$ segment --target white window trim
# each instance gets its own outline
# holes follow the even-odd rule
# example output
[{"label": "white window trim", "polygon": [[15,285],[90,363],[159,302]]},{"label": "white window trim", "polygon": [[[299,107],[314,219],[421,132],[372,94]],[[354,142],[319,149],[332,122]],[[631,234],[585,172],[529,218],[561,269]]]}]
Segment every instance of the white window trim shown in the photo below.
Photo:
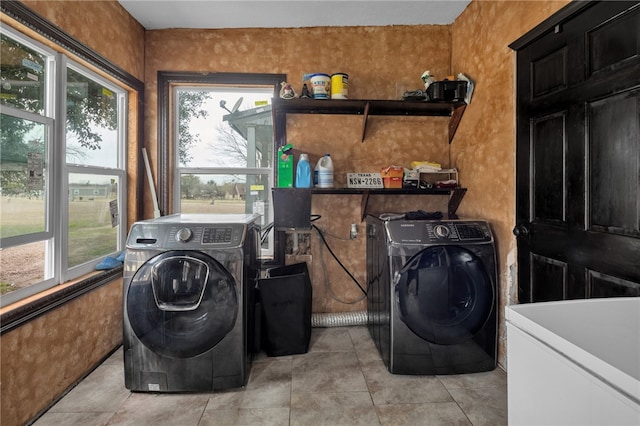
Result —
[{"label": "white window trim", "polygon": [[[181,184],[181,175],[188,174],[227,174],[231,175],[235,174],[248,175],[267,175],[270,189],[268,196],[269,202],[269,217],[273,219],[273,199],[270,191],[275,187],[274,178],[275,163],[271,168],[241,167],[181,167],[178,155],[173,155],[173,211],[177,213],[181,212],[181,202],[180,198]],[[173,123],[172,146],[174,153],[177,152],[177,147],[179,123],[179,116],[175,113],[178,109],[178,96],[176,96],[176,91],[181,90],[209,90],[214,91],[223,87],[226,91],[232,91],[233,87],[225,87],[225,84],[218,85],[206,85],[202,86],[184,85],[178,85],[173,87],[171,96],[172,102],[172,119]],[[268,249],[261,248],[261,257],[272,257],[274,254],[274,233],[270,231],[267,238],[268,244]],[[273,149],[276,149],[274,139],[273,144]],[[271,124],[275,127],[275,122]]]},{"label": "white window trim", "polygon": [[[2,33],[26,46],[46,56],[47,78],[45,83],[46,97],[44,116],[4,105],[0,106],[1,113],[47,125],[47,140],[46,163],[49,170],[46,189],[46,231],[2,239],[2,247],[10,247],[43,241],[46,245],[45,256],[45,274],[53,277],[0,296],[0,307],[6,306],[96,270],[95,266],[104,258],[102,257],[68,269],[67,255],[68,227],[68,182],[69,173],[80,173],[104,175],[114,175],[118,177],[118,196],[119,228],[117,236],[117,251],[109,255],[114,255],[124,249],[127,230],[127,131],[128,125],[127,90],[117,85],[65,56],[41,44],[18,31],[3,25],[1,29]],[[110,168],[70,164],[66,163],[66,91],[67,66],[77,72],[97,82],[117,95],[118,111],[118,138],[119,142],[117,164],[116,168]]]},{"label": "white window trim", "polygon": [[[62,85],[65,91],[60,98],[66,103],[66,95],[67,67],[80,74],[97,82],[117,95],[118,113],[118,139],[120,143],[116,168],[94,166],[78,164],[70,164],[66,162],[66,152],[64,148],[60,149],[62,174],[59,187],[61,188],[60,196],[55,198],[62,203],[57,211],[61,212],[59,219],[59,227],[61,234],[57,240],[56,248],[59,252],[61,282],[65,282],[93,271],[102,258],[97,258],[83,264],[68,268],[68,218],[69,214],[68,205],[68,180],[69,175],[74,173],[81,174],[114,175],[119,177],[117,198],[119,215],[119,226],[117,244],[118,250],[114,254],[124,249],[124,243],[126,239],[126,216],[119,212],[127,212],[126,199],[126,189],[127,185],[126,178],[126,116],[127,94],[125,90],[114,85],[110,82],[79,64],[64,57],[60,62],[63,69],[60,70]],[[60,121],[66,124],[66,108],[60,108]],[[61,140],[66,140],[66,126],[60,126],[62,134]]]},{"label": "white window trim", "polygon": [[[53,228],[51,215],[47,214],[52,210],[52,196],[50,196],[52,182],[50,176],[46,181],[46,186],[44,191],[46,195],[45,216],[45,231],[20,235],[12,237],[2,238],[2,248],[6,248],[43,241],[54,237]],[[46,138],[48,142],[53,141],[54,129],[54,119],[30,112],[3,105],[0,109],[1,114],[42,124],[46,127]],[[47,168],[51,169],[53,150],[50,146],[46,151],[46,157],[44,160]]]}]

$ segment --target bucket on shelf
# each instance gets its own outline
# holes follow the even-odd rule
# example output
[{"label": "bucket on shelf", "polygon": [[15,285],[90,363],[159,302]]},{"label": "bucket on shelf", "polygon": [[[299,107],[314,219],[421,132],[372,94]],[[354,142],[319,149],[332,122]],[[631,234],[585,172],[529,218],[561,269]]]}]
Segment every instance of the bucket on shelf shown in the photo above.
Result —
[{"label": "bucket on shelf", "polygon": [[330,93],[331,77],[327,74],[319,73],[315,73],[317,74],[312,74],[309,78],[311,85],[311,92],[314,99],[329,99]]},{"label": "bucket on shelf", "polygon": [[344,73],[336,73],[331,75],[331,99],[348,99],[348,74]]}]

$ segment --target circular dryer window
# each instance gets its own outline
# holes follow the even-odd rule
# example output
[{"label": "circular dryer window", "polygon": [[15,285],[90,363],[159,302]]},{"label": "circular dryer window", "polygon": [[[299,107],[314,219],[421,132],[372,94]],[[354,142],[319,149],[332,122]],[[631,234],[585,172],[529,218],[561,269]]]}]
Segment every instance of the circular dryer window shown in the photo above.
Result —
[{"label": "circular dryer window", "polygon": [[480,259],[473,252],[458,246],[433,246],[425,249],[410,259],[404,267],[400,270],[395,290],[401,320],[417,335],[432,343],[446,345],[461,343],[472,338],[484,325],[492,312],[495,296],[491,281]]},{"label": "circular dryer window", "polygon": [[238,299],[235,281],[228,271],[216,260],[201,252],[191,251],[170,251],[157,255],[149,260],[138,269],[133,277],[126,296],[126,308],[131,328],[143,344],[158,354],[176,358],[189,358],[203,353],[214,347],[233,329],[238,313]]}]

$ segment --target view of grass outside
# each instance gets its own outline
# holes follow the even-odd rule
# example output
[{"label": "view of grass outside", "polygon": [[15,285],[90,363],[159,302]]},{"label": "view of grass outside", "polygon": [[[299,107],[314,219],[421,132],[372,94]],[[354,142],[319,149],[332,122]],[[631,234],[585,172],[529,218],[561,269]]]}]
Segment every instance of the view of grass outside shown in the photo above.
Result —
[{"label": "view of grass outside", "polygon": [[0,211],[2,215],[0,222],[0,234],[4,238],[44,231],[45,225],[45,210],[44,205],[45,201],[42,197],[12,196],[2,196],[0,200]]},{"label": "view of grass outside", "polygon": [[[20,246],[0,249],[0,294],[4,294],[20,288],[26,287],[44,279],[44,262],[45,242],[39,242]],[[4,236],[14,236],[43,231],[44,215],[43,200],[35,197],[3,196],[0,199],[0,209],[2,216],[0,223],[0,234]]]},{"label": "view of grass outside", "polygon": [[245,201],[241,199],[231,200],[216,200],[212,202],[211,200],[189,200],[181,199],[181,205],[182,213],[204,213],[227,214],[245,214]]},{"label": "view of grass outside", "polygon": [[[69,250],[68,265],[72,267],[114,252],[117,248],[117,229],[111,226],[109,203],[111,197],[106,198],[78,199],[69,202]],[[38,242],[16,247],[0,249],[0,295],[31,285],[45,279],[45,242]],[[0,209],[3,215],[0,231],[4,235],[18,235],[41,230],[42,227],[33,223],[44,223],[42,200],[17,196],[11,197],[3,196],[0,200]],[[182,200],[182,213],[244,214],[246,208],[244,199],[216,199],[213,203],[210,199],[194,200]]]},{"label": "view of grass outside", "polygon": [[[98,198],[69,201],[69,267],[76,266],[93,259],[113,253],[117,248],[117,228],[111,227],[109,204],[110,198]],[[17,289],[26,287],[45,279],[45,242],[39,242],[15,247],[0,249],[0,293],[4,294]],[[34,217],[43,216],[42,201],[18,196],[11,197],[3,196],[0,201],[0,209],[2,213],[1,229],[2,235],[21,235],[32,229],[40,230],[33,227]]]},{"label": "view of grass outside", "polygon": [[118,229],[112,226],[109,206],[109,202],[116,197],[114,193],[113,198],[98,198],[69,201],[69,220],[68,264],[70,268],[100,257],[105,256],[117,250],[117,235]]}]

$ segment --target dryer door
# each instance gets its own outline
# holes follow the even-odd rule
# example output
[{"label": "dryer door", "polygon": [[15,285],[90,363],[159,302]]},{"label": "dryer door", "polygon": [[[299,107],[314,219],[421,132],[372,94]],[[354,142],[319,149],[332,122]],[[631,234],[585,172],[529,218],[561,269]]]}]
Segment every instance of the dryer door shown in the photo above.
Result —
[{"label": "dryer door", "polygon": [[238,292],[235,280],[219,262],[204,253],[195,251],[170,251],[157,255],[149,260],[135,273],[125,296],[125,305],[130,325],[138,339],[154,352],[168,357],[181,358],[193,357],[209,350],[222,340],[233,328],[238,314]]},{"label": "dryer door", "polygon": [[424,249],[409,260],[396,277],[395,293],[401,320],[416,334],[429,342],[444,345],[457,344],[470,339],[483,327],[490,316],[494,305],[494,288],[490,278],[480,258],[470,251],[461,246],[434,246]]}]

